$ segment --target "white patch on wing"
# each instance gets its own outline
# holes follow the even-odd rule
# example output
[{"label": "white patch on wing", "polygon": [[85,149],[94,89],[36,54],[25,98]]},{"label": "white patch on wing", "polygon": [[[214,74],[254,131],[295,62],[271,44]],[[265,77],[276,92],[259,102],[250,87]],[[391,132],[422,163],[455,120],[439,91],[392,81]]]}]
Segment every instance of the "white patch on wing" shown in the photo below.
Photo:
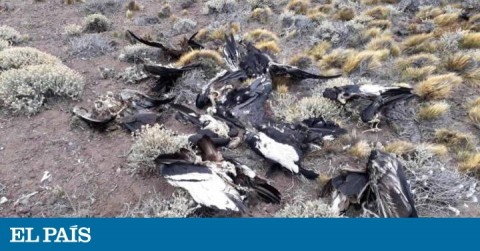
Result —
[{"label": "white patch on wing", "polygon": [[362,93],[374,95],[379,95],[384,92],[387,88],[379,85],[364,84],[366,85],[361,85],[359,88]]},{"label": "white patch on wing", "polygon": [[256,175],[255,171],[254,171],[249,167],[245,165],[241,164],[237,166],[239,168],[240,172],[241,173],[252,179],[253,179],[257,176]]},{"label": "white patch on wing", "polygon": [[297,153],[293,147],[289,145],[276,142],[265,134],[260,131],[257,135],[258,141],[255,142],[257,148],[266,158],[276,162],[289,170],[294,173],[299,173],[299,166],[295,162],[299,161],[299,157]]},{"label": "white patch on wing", "polygon": [[176,181],[204,181],[210,179],[210,176],[212,176],[212,173],[189,172],[188,172],[182,174],[168,175],[164,175],[165,178],[169,180]]},{"label": "white patch on wing", "polygon": [[[193,179],[177,179],[176,176],[170,177],[165,177],[172,186],[183,188],[188,192],[197,203],[204,206],[221,210],[229,210],[237,212],[241,211],[241,210],[234,201],[243,201],[237,190],[229,184],[213,171],[212,173],[201,175],[202,180],[198,180],[196,176],[192,176]],[[183,176],[188,177],[188,174]]]},{"label": "white patch on wing", "polygon": [[207,115],[202,115],[199,120],[203,123],[207,122],[207,125],[204,127],[202,128],[210,130],[216,133],[220,136],[228,137],[229,128],[227,124],[214,118],[210,115],[209,115],[205,114]]}]

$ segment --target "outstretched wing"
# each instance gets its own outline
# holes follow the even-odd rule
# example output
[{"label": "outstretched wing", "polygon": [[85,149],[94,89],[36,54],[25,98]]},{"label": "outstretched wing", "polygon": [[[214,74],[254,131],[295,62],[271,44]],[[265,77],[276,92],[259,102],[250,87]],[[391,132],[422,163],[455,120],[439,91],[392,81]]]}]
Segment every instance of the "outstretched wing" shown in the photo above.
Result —
[{"label": "outstretched wing", "polygon": [[324,76],[311,73],[304,71],[298,68],[293,66],[280,64],[272,62],[270,62],[269,68],[269,72],[274,76],[284,76],[289,77],[293,79],[299,80],[310,79],[327,79],[336,78],[341,76],[341,74],[332,75],[328,76]]},{"label": "outstretched wing", "polygon": [[144,44],[150,46],[162,49],[165,52],[172,57],[177,58],[179,58],[184,52],[179,50],[171,49],[173,48],[168,48],[162,44],[158,42],[146,40],[141,38],[137,36],[132,32],[128,30],[127,31],[133,38],[139,42]]},{"label": "outstretched wing", "polygon": [[246,208],[238,191],[218,175],[207,167],[199,165],[187,164],[169,164],[162,169],[162,174],[169,184],[173,186],[182,188],[186,190],[198,204],[211,208],[219,210],[239,212],[245,212]]}]

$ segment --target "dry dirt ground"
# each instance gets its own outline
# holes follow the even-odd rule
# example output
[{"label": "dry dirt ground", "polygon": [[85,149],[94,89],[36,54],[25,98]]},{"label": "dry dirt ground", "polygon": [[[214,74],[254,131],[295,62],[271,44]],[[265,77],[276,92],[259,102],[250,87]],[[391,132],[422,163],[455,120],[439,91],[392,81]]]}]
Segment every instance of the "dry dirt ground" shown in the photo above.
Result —
[{"label": "dry dirt ground", "polygon": [[[154,34],[154,31],[163,31],[176,42],[184,35],[170,36],[172,21],[168,19],[162,19],[155,25],[139,26],[127,18],[123,7],[119,12],[105,14],[113,23],[112,30],[101,34],[114,42],[114,49],[101,56],[86,58],[70,55],[68,39],[63,35],[64,27],[69,24],[81,24],[86,14],[83,8],[84,2],[66,6],[61,0],[47,0],[43,2],[8,0],[0,0],[0,24],[10,26],[23,34],[28,34],[29,40],[24,44],[59,57],[64,64],[78,72],[85,78],[86,83],[83,95],[79,101],[63,100],[50,100],[38,114],[29,117],[24,115],[14,115],[4,110],[0,116],[0,196],[9,200],[0,205],[0,217],[46,217],[65,216],[114,217],[127,215],[144,200],[157,196],[169,198],[175,189],[156,176],[133,175],[126,162],[126,157],[133,141],[132,137],[122,129],[101,133],[85,128],[72,128],[72,107],[76,105],[89,106],[98,96],[110,91],[117,92],[125,88],[141,89],[145,90],[150,82],[143,82],[138,85],[132,85],[115,78],[101,79],[98,67],[107,67],[120,71],[132,65],[118,60],[118,56],[122,48],[130,43],[122,35],[128,29],[140,34]],[[286,202],[291,201],[294,197],[317,198],[319,187],[316,182],[311,182],[280,174],[274,177],[273,182],[283,193]],[[321,157],[310,156],[306,166],[326,172],[339,165],[364,165],[365,160],[357,160],[346,154],[337,154],[334,150],[319,152]],[[188,10],[187,17],[196,21],[198,29],[209,25],[216,17],[200,14],[203,1],[197,1]],[[143,0],[138,2],[145,7],[140,11],[134,13],[135,17],[156,17],[163,1],[155,0]],[[253,206],[247,216],[272,216],[282,205],[276,206],[260,204]],[[384,130],[376,134],[367,134],[363,137],[370,142],[387,141],[395,137],[386,125]],[[293,43],[285,46],[289,51],[280,53],[279,58],[283,59],[309,48]],[[254,22],[244,24],[241,30],[246,31],[258,27],[271,28],[281,33],[278,22],[264,25]],[[478,216],[480,213],[473,204],[462,216]],[[478,88],[462,87],[462,91],[469,92],[472,96],[480,94]],[[179,3],[172,1],[173,13],[181,17]],[[473,125],[467,125],[465,130],[472,132],[478,139],[479,131]],[[279,15],[285,5],[274,8],[275,15]],[[175,122],[165,119],[167,125],[179,126]],[[46,172],[52,177],[42,180]],[[259,158],[249,153],[244,153],[254,159]],[[265,172],[266,165],[258,172]],[[349,129],[354,129],[355,125],[349,125]],[[244,155],[235,151],[236,155]]]}]

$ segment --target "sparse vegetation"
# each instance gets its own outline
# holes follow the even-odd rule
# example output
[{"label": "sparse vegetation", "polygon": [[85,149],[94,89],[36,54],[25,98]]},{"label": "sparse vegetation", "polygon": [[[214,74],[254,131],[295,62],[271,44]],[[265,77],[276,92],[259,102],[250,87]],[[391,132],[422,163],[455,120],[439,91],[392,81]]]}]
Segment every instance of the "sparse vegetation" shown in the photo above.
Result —
[{"label": "sparse vegetation", "polygon": [[129,206],[125,208],[123,216],[127,217],[158,218],[183,218],[191,216],[195,203],[186,192],[177,189],[169,199],[162,198],[161,195],[156,193],[147,198],[144,198],[139,204],[132,208]]},{"label": "sparse vegetation", "polygon": [[123,48],[119,56],[119,60],[128,62],[133,63],[141,62],[146,58],[153,60],[158,59],[161,54],[162,54],[161,50],[142,44],[137,43],[139,44],[129,45]]},{"label": "sparse vegetation", "polygon": [[59,59],[49,54],[40,51],[34,48],[30,47],[11,47],[0,52],[0,70],[18,69],[23,67],[32,65],[51,64],[57,64],[62,62]]},{"label": "sparse vegetation", "polygon": [[197,22],[187,18],[183,18],[178,20],[173,24],[173,27],[174,31],[178,34],[182,34],[193,31],[196,27],[197,26]]},{"label": "sparse vegetation", "polygon": [[[174,190],[160,176],[163,167],[152,162],[158,154],[174,152],[182,147],[192,150],[186,138],[197,131],[196,126],[180,120],[171,104],[184,104],[200,114],[215,114],[214,108],[196,109],[197,96],[221,70],[230,70],[223,57],[225,35],[232,34],[244,56],[246,43],[251,43],[279,63],[292,65],[314,74],[344,76],[336,79],[299,79],[283,76],[271,76],[273,89],[265,103],[265,119],[278,123],[298,123],[307,118],[320,117],[337,123],[348,132],[335,140],[301,145],[304,155],[304,167],[321,173],[318,182],[272,176],[266,179],[282,193],[281,205],[259,205],[249,197],[251,191],[246,191],[247,216],[274,217],[336,217],[324,201],[316,199],[321,185],[341,170],[364,166],[373,148],[385,150],[396,155],[405,166],[405,174],[421,217],[480,216],[478,180],[480,176],[480,97],[480,18],[478,0],[455,1],[447,0],[206,0],[153,1],[139,0],[57,0],[54,7],[49,1],[0,1],[0,12],[6,21],[0,25],[0,155],[4,176],[0,185],[0,208],[3,215],[17,217],[111,216],[142,217],[195,217],[212,216],[210,210],[200,209],[183,190]],[[324,89],[336,86],[369,85],[413,87],[417,96],[383,107],[378,117],[380,131],[370,130],[359,114],[372,102],[361,98],[350,100],[344,105],[323,97]],[[231,146],[219,148],[225,158],[233,158],[250,167],[261,177],[271,163],[261,161],[242,139],[242,133],[231,139]],[[146,74],[143,64],[159,64],[171,67],[180,67],[198,63],[202,66],[183,73],[165,94],[160,88],[165,79]],[[156,98],[171,102],[148,110],[157,123],[134,132],[131,143],[122,125]],[[244,89],[257,78],[213,84],[210,96],[218,99],[233,88],[244,98],[258,95]],[[127,29],[150,41],[157,41],[170,48],[186,50],[181,56],[166,54],[164,50],[139,43],[126,33]],[[113,118],[104,126],[69,113],[74,106],[97,118]],[[48,163],[44,177],[32,171],[39,164]],[[195,39],[204,49],[186,41],[198,29]],[[234,118],[243,109],[231,109]],[[216,115],[231,115],[219,108]],[[29,178],[20,183],[13,176]],[[361,216],[353,209],[347,216]],[[126,171],[143,177],[124,176]],[[253,125],[239,120],[249,128]]]},{"label": "sparse vegetation", "polygon": [[238,4],[236,0],[210,0],[206,2],[205,3],[202,12],[205,14],[226,13],[230,13],[234,11]]},{"label": "sparse vegetation", "polygon": [[325,202],[320,199],[315,200],[297,201],[292,202],[294,203],[287,204],[280,210],[275,214],[275,217],[282,218],[322,218],[329,217],[327,218],[335,217],[339,217],[329,207]]},{"label": "sparse vegetation", "polygon": [[134,135],[135,141],[131,148],[127,159],[134,172],[153,172],[158,171],[154,162],[153,162],[156,157],[162,154],[171,154],[176,152],[183,148],[190,148],[187,137],[178,135],[178,134],[160,125],[156,124],[152,126],[146,126]]},{"label": "sparse vegetation", "polygon": [[419,214],[428,217],[445,217],[458,215],[460,211],[459,207],[463,207],[465,203],[471,202],[473,203],[476,199],[475,191],[478,183],[475,179],[459,172],[454,168],[438,159],[431,151],[420,147],[415,155],[406,158],[403,162],[405,166],[406,176],[410,180],[410,184],[414,198],[416,208]]},{"label": "sparse vegetation", "polygon": [[448,103],[442,102],[436,102],[421,107],[418,112],[417,115],[420,120],[432,120],[437,118],[443,115],[448,111],[449,107]]},{"label": "sparse vegetation", "polygon": [[81,94],[83,90],[84,82],[83,78],[76,72],[60,64],[43,64],[39,65],[33,65],[24,67],[20,69],[13,69],[3,72],[0,76],[0,99],[3,100],[7,107],[14,111],[29,114],[33,114],[37,113],[48,98],[52,96],[74,98],[78,98]]},{"label": "sparse vegetation", "polygon": [[22,35],[17,31],[13,28],[5,25],[1,25],[3,26],[0,26],[0,40],[4,40],[8,42],[12,45],[16,45],[21,43],[26,40],[26,36]]},{"label": "sparse vegetation", "polygon": [[97,13],[106,14],[112,14],[117,12],[121,10],[125,0],[87,0],[87,1],[83,6],[84,11],[88,14],[93,14]]},{"label": "sparse vegetation", "polygon": [[91,14],[86,17],[84,21],[84,31],[90,33],[99,33],[107,31],[111,29],[112,22],[106,17],[104,15],[100,14]]},{"label": "sparse vegetation", "polygon": [[473,139],[474,139],[473,135],[457,131],[458,130],[443,128],[441,129],[437,129],[435,132],[435,136],[437,143],[443,144],[455,150],[468,150],[473,148],[474,146]]},{"label": "sparse vegetation", "polygon": [[359,141],[349,149],[350,154],[358,158],[365,158],[369,156],[370,154],[372,149],[371,148],[367,141],[363,140]]},{"label": "sparse vegetation", "polygon": [[385,146],[384,150],[387,152],[395,154],[398,156],[402,156],[413,152],[415,151],[415,146],[413,143],[406,141],[401,140],[397,140],[389,143]]},{"label": "sparse vegetation", "polygon": [[460,42],[461,47],[464,48],[470,49],[471,48],[480,48],[480,33],[468,33],[463,36]]},{"label": "sparse vegetation", "polygon": [[64,34],[69,37],[77,37],[81,35],[83,31],[83,27],[80,25],[75,24],[71,24],[66,26],[65,26],[64,30]]},{"label": "sparse vegetation", "polygon": [[90,58],[101,56],[113,50],[113,46],[112,46],[110,41],[103,36],[99,34],[89,34],[79,37],[75,37],[70,40],[70,48],[69,53],[72,55],[77,57]]},{"label": "sparse vegetation", "polygon": [[442,99],[448,97],[452,89],[462,83],[462,79],[454,74],[448,74],[442,75],[432,76],[415,86],[415,93],[421,97],[428,100]]},{"label": "sparse vegetation", "polygon": [[472,103],[468,111],[468,115],[471,120],[474,124],[476,126],[480,129],[480,98],[478,98],[473,102]]}]

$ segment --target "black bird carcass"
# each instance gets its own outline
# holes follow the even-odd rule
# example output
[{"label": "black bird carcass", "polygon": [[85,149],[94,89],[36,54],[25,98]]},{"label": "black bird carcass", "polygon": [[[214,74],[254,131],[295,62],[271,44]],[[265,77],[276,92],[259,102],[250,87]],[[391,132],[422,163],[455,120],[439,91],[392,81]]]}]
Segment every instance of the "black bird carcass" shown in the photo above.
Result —
[{"label": "black bird carcass", "polygon": [[404,173],[404,168],[400,161],[395,157],[387,153],[377,150],[372,150],[366,168],[359,170],[348,170],[327,182],[321,193],[322,197],[330,197],[332,210],[340,214],[344,214],[350,206],[354,205],[361,208],[364,216],[389,217],[387,218],[400,217],[418,217],[412,194]]},{"label": "black bird carcass", "polygon": [[403,100],[407,101],[417,96],[413,92],[413,88],[402,86],[386,86],[366,84],[367,85],[348,85],[330,88],[326,88],[323,93],[324,97],[342,104],[343,105],[356,100],[363,100],[369,104],[365,107],[359,107],[360,115],[362,122],[370,124],[374,130],[379,130],[378,125],[380,122],[380,117],[385,109],[388,109],[398,102]]},{"label": "black bird carcass", "polygon": [[262,124],[252,129],[248,129],[245,140],[252,150],[259,155],[273,163],[268,173],[270,174],[278,169],[283,169],[293,174],[300,174],[309,179],[316,179],[319,175],[313,171],[306,169],[302,166],[303,157],[308,150],[311,143],[321,144],[327,140],[332,140],[341,135],[346,133],[346,130],[341,128],[333,122],[324,120],[321,118],[316,119],[309,119],[297,124],[279,123],[271,122]]},{"label": "black bird carcass", "polygon": [[190,38],[184,38],[184,39],[180,44],[180,49],[170,48],[159,42],[146,40],[139,37],[132,32],[127,30],[127,31],[132,38],[139,42],[148,46],[149,46],[161,49],[162,51],[173,59],[177,59],[181,57],[182,55],[190,50],[195,49],[203,49],[203,46],[194,40],[194,39],[198,32],[193,34]]},{"label": "black bird carcass", "polygon": [[185,189],[200,206],[216,210],[240,213],[244,213],[248,210],[244,202],[250,195],[255,194],[262,200],[268,203],[280,203],[281,199],[281,195],[279,191],[268,183],[267,180],[260,177],[250,168],[234,160],[228,160],[224,159],[214,142],[206,135],[202,134],[200,138],[193,134],[191,138],[198,150],[198,154],[188,149],[182,149],[175,153],[171,154],[163,154],[157,157],[155,161],[160,168],[162,176],[173,186]]}]

